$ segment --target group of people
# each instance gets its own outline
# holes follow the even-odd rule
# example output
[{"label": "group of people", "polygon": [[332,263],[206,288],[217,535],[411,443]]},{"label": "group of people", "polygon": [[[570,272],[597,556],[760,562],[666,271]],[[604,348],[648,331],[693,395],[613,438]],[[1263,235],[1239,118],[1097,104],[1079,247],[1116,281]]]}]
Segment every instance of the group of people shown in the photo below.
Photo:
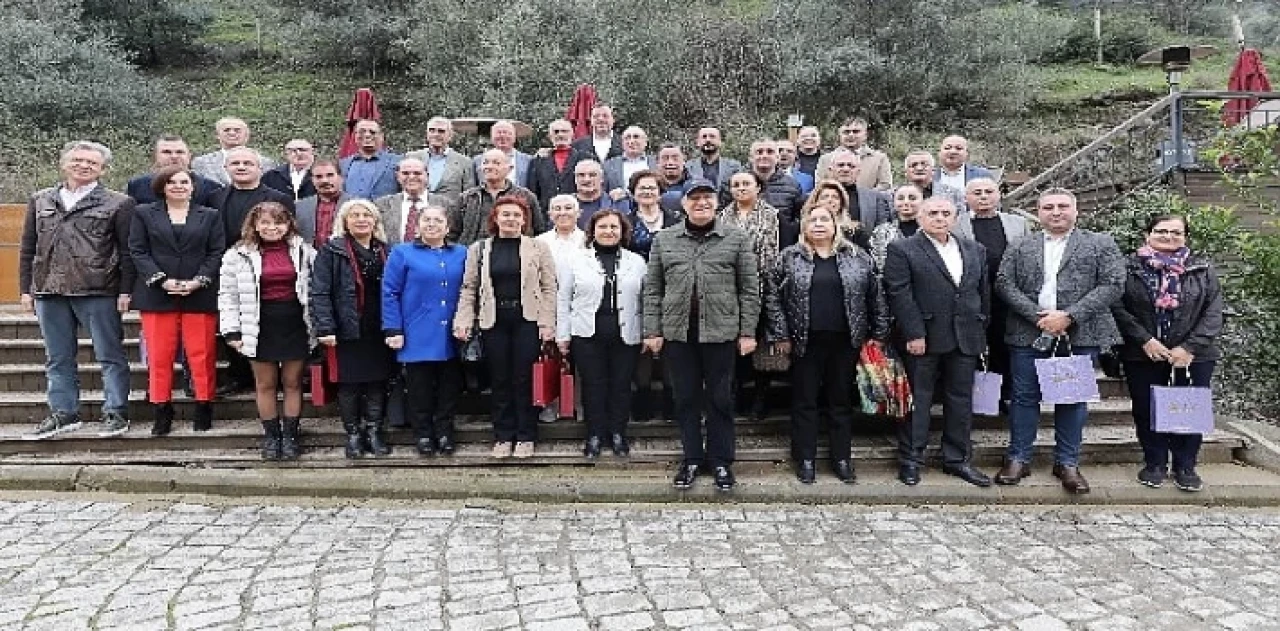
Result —
[{"label": "group of people", "polygon": [[[734,487],[735,412],[766,415],[771,384],[790,377],[791,450],[800,482],[815,482],[820,426],[828,425],[830,470],[844,483],[856,481],[851,437],[859,395],[853,372],[864,345],[877,345],[904,360],[916,405],[899,426],[899,481],[920,483],[934,399],[943,403],[943,471],[976,485],[1017,484],[1028,475],[1041,411],[1035,360],[1063,352],[1093,356],[1116,345],[1124,362],[1146,461],[1138,480],[1159,487],[1169,475],[1169,455],[1178,488],[1198,491],[1198,437],[1150,430],[1150,386],[1175,379],[1206,387],[1219,356],[1214,342],[1222,327],[1222,297],[1212,265],[1189,252],[1185,217],[1153,217],[1144,246],[1126,261],[1110,237],[1077,227],[1076,197],[1062,188],[1043,192],[1035,205],[1041,232],[1032,232],[1024,215],[1003,209],[996,175],[969,162],[967,140],[951,135],[933,152],[913,151],[903,161],[907,182],[894,187],[888,157],[866,145],[867,123],[854,117],[840,125],[840,145],[823,154],[817,128],[801,128],[795,142],[761,139],[751,144],[747,165],[721,156],[722,136],[713,126],[697,131],[693,160],[674,142],[649,155],[645,130],[632,126],[616,134],[611,109],[592,110],[592,133],[578,140],[564,119],[548,125],[550,147],[531,155],[515,150],[515,126],[503,120],[489,130],[493,148],[471,159],[451,150],[452,126],[444,117],[428,121],[425,149],[400,156],[388,151],[376,120],[355,123],[358,152],[339,161],[316,159],[311,143],[296,138],[285,145],[286,162],[276,166],[249,146],[249,127],[238,118],[217,121],[220,150],[193,159],[182,138],[162,135],[155,144],[155,169],[130,181],[127,196],[99,184],[112,152],[96,142],[73,142],[62,152],[63,183],[33,194],[21,242],[22,303],[37,312],[48,349],[50,413],[33,434],[45,438],[79,428],[76,323],[88,327],[106,388],[100,435],[127,432],[128,365],[122,348],[120,312],[140,310],[156,436],[172,431],[175,361],[183,361],[195,403],[194,431],[212,427],[215,394],[253,386],[263,429],[263,458],[298,458],[305,365],[319,354],[334,380],[349,458],[390,453],[384,432],[390,406],[403,405],[421,455],[454,453],[454,406],[465,386],[490,389],[494,458],[534,456],[540,419],[554,422],[557,411],[533,406],[533,364],[557,353],[575,366],[587,432],[583,456],[629,455],[628,422],[661,416],[678,422],[684,456],[672,484],[683,490],[708,473],[719,490]],[[992,479],[973,466],[971,437],[973,376],[981,363],[1004,375],[1011,438],[1005,463]],[[1071,493],[1090,491],[1078,466],[1087,406],[1057,405],[1053,473]],[[220,389],[215,368],[220,351],[229,364]],[[481,369],[464,379],[464,357]]]}]

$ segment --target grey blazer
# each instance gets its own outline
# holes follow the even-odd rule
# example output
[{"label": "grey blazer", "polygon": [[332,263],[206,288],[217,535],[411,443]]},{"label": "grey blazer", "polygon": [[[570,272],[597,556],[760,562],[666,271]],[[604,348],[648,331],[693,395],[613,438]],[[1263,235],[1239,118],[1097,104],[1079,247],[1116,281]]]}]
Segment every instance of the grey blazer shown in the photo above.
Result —
[{"label": "grey blazer", "polygon": [[[374,202],[380,213],[389,246],[403,242],[403,231],[401,224],[404,220],[401,215],[406,195],[402,192],[377,198]],[[426,193],[421,201],[421,207],[434,206],[440,206],[446,210],[446,217],[451,217],[457,204],[457,198],[433,193]]]},{"label": "grey blazer", "polygon": [[[619,188],[626,190],[628,189],[628,183],[623,176],[624,172],[624,157],[619,156],[608,159],[602,164],[604,176],[604,190],[606,194],[610,191]],[[646,154],[647,169],[656,172],[657,168],[656,160],[654,156]]]},{"label": "grey blazer", "polygon": [[893,221],[895,214],[893,210],[890,196],[884,191],[858,184],[856,188],[858,197],[859,215],[858,219],[862,224],[865,230],[869,233],[878,225]]},{"label": "grey blazer", "polygon": [[[307,244],[315,243],[316,217],[318,205],[318,196],[312,196],[297,201],[295,214],[299,233],[305,238]],[[344,192],[340,196],[337,203],[338,208],[348,201],[356,198],[351,196]],[[327,234],[324,241],[328,241]]]},{"label": "grey blazer", "polygon": [[[1018,215],[997,210],[997,215],[1000,219],[1007,243],[1011,245],[1031,233],[1026,219]],[[974,238],[972,226],[972,213],[961,213],[958,218],[958,222],[953,230],[954,234],[970,239]]]},{"label": "grey blazer", "polygon": [[[729,181],[733,174],[737,173],[744,170],[743,164],[735,160],[721,156],[719,159],[720,167],[718,174],[718,181],[715,183],[719,189],[727,190]],[[701,162],[701,156],[698,156],[686,162],[686,171],[691,179],[700,179],[704,177]]]},{"label": "grey blazer", "polygon": [[[1057,308],[1069,313],[1073,322],[1067,331],[1073,346],[1105,347],[1120,344],[1121,338],[1110,308],[1123,295],[1125,278],[1124,260],[1112,236],[1076,228],[1070,233],[1057,275]],[[1038,299],[1044,276],[1044,235],[1036,234],[1010,245],[1003,257],[996,281],[996,291],[1009,307],[1005,341],[1012,346],[1028,346],[1041,333],[1036,326],[1040,309]]]},{"label": "grey blazer", "polygon": [[[444,172],[435,188],[429,192],[456,198],[464,191],[476,185],[476,176],[471,160],[465,156],[451,149],[447,149],[445,155],[445,163]],[[421,150],[408,153],[405,157],[418,159],[428,164],[429,154],[427,150]]]}]

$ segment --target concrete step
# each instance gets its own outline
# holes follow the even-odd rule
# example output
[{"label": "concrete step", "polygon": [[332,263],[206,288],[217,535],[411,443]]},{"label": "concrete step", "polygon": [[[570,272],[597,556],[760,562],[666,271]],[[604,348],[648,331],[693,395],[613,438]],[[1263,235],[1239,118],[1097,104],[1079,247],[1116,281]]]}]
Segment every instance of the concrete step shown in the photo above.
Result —
[{"label": "concrete step", "polygon": [[[666,467],[680,461],[679,439],[637,424],[630,458],[620,459],[608,454],[595,463],[582,458],[581,449],[585,430],[580,423],[559,423],[542,432],[535,457],[525,461],[491,459],[491,432],[487,423],[461,423],[457,430],[458,452],[452,457],[419,458],[412,448],[413,435],[405,430],[389,431],[389,441],[396,449],[391,457],[347,461],[341,451],[346,439],[337,419],[304,420],[302,441],[307,453],[300,461],[284,465],[322,468],[360,466],[486,466],[566,464],[576,466],[631,467],[651,465]],[[96,424],[86,424],[80,430],[42,441],[27,440],[18,432],[0,433],[0,464],[150,464],[218,466],[263,466],[257,452],[263,432],[255,422],[228,422],[208,432],[196,433],[185,427],[177,427],[172,434],[160,438],[149,435],[150,423],[137,423],[124,435],[108,438],[96,437]],[[1131,427],[1087,425],[1082,459],[1088,463],[1140,463],[1142,454]],[[736,458],[743,463],[783,463],[790,459],[789,437],[785,434],[755,434],[739,432]],[[999,466],[1007,444],[1007,432],[999,429],[978,429],[973,432],[974,462],[986,466]],[[891,433],[855,436],[855,458],[860,461],[891,463],[896,459],[896,439]],[[1221,430],[1205,438],[1201,462],[1232,462],[1234,450],[1245,447],[1248,441],[1235,432]],[[1036,458],[1050,464],[1052,460],[1053,428],[1044,426],[1037,435]],[[820,444],[819,459],[826,459],[825,440]],[[935,433],[930,443],[937,446],[941,436]],[[936,447],[930,457],[938,458]]]},{"label": "concrete step", "polygon": [[[14,309],[1,309],[0,314],[0,339],[8,340],[21,339],[42,339],[38,319],[33,315]],[[122,321],[125,338],[136,338],[140,336],[140,317],[138,312],[129,312],[122,315]],[[80,333],[82,337],[88,337],[87,329],[80,327]]]},{"label": "concrete step", "polygon": [[[17,339],[0,339],[0,365],[21,364],[43,366],[47,358],[44,340],[37,338],[21,338]],[[90,338],[85,335],[78,340],[77,362],[83,367],[96,363]],[[132,363],[140,363],[142,359],[138,337],[126,337],[123,341],[127,360]]]},{"label": "concrete step", "polygon": [[[48,413],[45,392],[21,391],[17,392],[0,392],[0,427],[9,424],[35,424]],[[1128,399],[1112,398],[1089,404],[1092,423],[1098,424],[1132,425],[1131,406]],[[238,394],[222,398],[215,402],[215,419],[258,419],[254,398],[251,394]],[[784,433],[788,431],[789,415],[781,407],[773,409],[774,415],[760,422],[739,418],[739,427],[760,427],[760,433]],[[487,395],[465,394],[459,399],[458,409],[460,417],[486,419],[490,408]],[[100,418],[103,395],[101,391],[81,390],[81,418],[88,420]],[[152,419],[152,410],[144,390],[137,390],[130,393],[130,419]],[[334,404],[318,408],[311,406],[309,393],[304,393],[304,418],[337,417],[337,410]],[[176,391],[173,402],[177,419],[188,420],[194,417],[194,402]],[[868,426],[874,431],[892,431],[893,420],[859,416],[858,427]],[[1004,417],[979,417],[975,418],[975,427],[1006,427]],[[1052,419],[1052,406],[1042,406],[1042,418]],[[676,431],[673,425],[659,422],[673,437]],[[941,418],[941,408],[934,405],[933,414],[935,418]]]}]

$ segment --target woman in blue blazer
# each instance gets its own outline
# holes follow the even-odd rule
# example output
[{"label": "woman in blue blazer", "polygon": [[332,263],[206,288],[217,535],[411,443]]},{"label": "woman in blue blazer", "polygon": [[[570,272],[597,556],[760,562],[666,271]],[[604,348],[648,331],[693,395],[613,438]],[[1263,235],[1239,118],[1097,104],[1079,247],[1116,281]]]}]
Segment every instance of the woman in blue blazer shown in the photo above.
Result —
[{"label": "woman in blue blazer", "polygon": [[394,248],[385,268],[383,283],[383,327],[388,346],[397,351],[398,360],[405,365],[409,396],[409,408],[419,454],[428,456],[437,451],[443,455],[451,455],[455,448],[453,437],[455,404],[462,385],[461,371],[452,334],[452,324],[458,304],[467,253],[466,247],[444,241],[448,228],[446,209],[429,205],[419,215],[415,235],[406,234],[405,242]]}]

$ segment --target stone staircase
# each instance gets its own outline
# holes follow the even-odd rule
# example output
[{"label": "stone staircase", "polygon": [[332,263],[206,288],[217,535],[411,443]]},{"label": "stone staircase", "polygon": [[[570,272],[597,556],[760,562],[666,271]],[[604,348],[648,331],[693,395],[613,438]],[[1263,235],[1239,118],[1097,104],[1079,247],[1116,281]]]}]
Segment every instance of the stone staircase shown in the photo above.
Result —
[{"label": "stone staircase", "polygon": [[[33,441],[24,437],[46,413],[44,349],[35,317],[10,310],[0,312],[0,465],[93,465],[136,464],[214,468],[466,467],[559,466],[606,469],[667,468],[680,459],[676,425],[660,420],[632,423],[630,433],[634,441],[632,456],[624,461],[607,455],[594,463],[584,460],[580,451],[586,428],[580,421],[566,420],[541,425],[537,456],[526,461],[494,460],[488,456],[491,437],[487,400],[468,394],[459,402],[458,451],[452,458],[419,458],[412,448],[412,432],[401,428],[389,432],[395,451],[391,457],[350,461],[342,457],[343,436],[335,407],[304,405],[304,457],[293,463],[266,463],[256,454],[260,434],[252,395],[244,394],[216,401],[214,430],[195,434],[181,419],[170,436],[150,437],[151,411],[145,393],[147,375],[139,354],[137,314],[125,316],[126,349],[132,367],[131,430],[120,437],[98,438],[95,423],[87,423],[78,431],[49,440]],[[1141,461],[1123,381],[1100,377],[1103,401],[1092,405],[1083,454],[1086,464],[1133,464]],[[772,394],[775,415],[760,421],[738,419],[738,458],[743,468],[770,468],[786,463],[789,457],[787,391],[779,385]],[[863,417],[854,434],[855,459],[864,465],[890,465],[894,462],[895,434],[892,420]],[[975,461],[986,468],[1000,463],[1007,440],[1004,418],[975,417]],[[101,375],[87,339],[81,340],[82,419],[96,419],[101,411]],[[1202,457],[1204,464],[1233,462],[1235,450],[1246,447],[1246,439],[1225,430],[1207,437]],[[1049,462],[1053,441],[1050,408],[1042,411],[1045,421],[1037,441],[1037,461]],[[178,419],[191,418],[194,404],[177,391],[174,401]]]}]

